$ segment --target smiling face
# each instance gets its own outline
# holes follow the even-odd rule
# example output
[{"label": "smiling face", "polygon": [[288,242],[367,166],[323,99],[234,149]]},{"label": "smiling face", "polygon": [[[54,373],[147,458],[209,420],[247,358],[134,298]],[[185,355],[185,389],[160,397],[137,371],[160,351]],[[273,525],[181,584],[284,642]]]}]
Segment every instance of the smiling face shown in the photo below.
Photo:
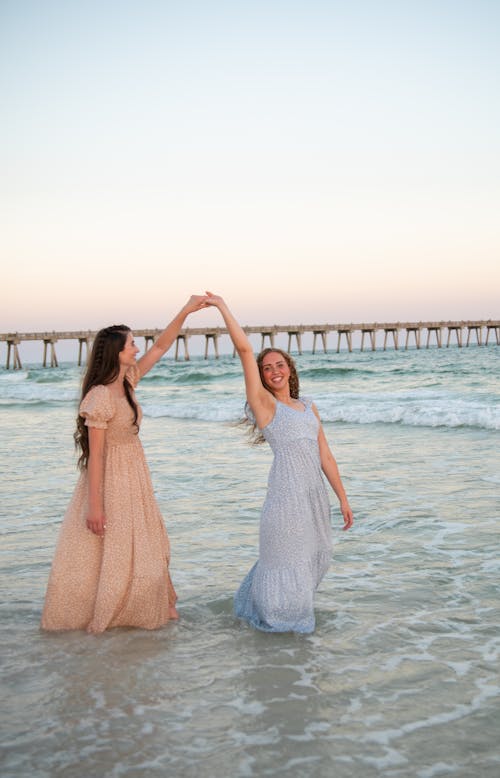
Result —
[{"label": "smiling face", "polygon": [[126,342],[124,348],[119,352],[119,356],[120,366],[130,367],[136,363],[136,356],[139,351],[139,349],[136,345],[131,332],[128,332]]},{"label": "smiling face", "polygon": [[288,387],[291,372],[288,364],[284,356],[279,352],[271,351],[264,356],[261,366],[261,375],[265,386],[273,392],[280,391]]},{"label": "smiling face", "polygon": [[297,399],[300,395],[299,379],[294,360],[287,352],[269,347],[260,352],[257,358],[257,362],[262,382],[265,388],[275,394],[285,391],[289,391],[290,397]]}]

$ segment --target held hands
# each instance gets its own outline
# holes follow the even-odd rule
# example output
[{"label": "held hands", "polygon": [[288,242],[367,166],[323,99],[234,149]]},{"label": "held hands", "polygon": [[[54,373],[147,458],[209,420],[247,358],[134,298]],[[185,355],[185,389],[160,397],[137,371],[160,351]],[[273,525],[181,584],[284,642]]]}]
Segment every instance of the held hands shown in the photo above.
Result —
[{"label": "held hands", "polygon": [[212,293],[207,290],[205,299],[207,306],[212,306],[220,309],[221,307],[225,305],[225,302],[221,296]]},{"label": "held hands", "polygon": [[104,515],[101,511],[96,513],[89,513],[87,517],[86,524],[87,528],[92,532],[103,539],[106,527],[106,520]]},{"label": "held hands", "polygon": [[187,314],[197,311],[203,308],[207,307],[207,295],[192,295],[188,301],[185,305],[183,310]]}]

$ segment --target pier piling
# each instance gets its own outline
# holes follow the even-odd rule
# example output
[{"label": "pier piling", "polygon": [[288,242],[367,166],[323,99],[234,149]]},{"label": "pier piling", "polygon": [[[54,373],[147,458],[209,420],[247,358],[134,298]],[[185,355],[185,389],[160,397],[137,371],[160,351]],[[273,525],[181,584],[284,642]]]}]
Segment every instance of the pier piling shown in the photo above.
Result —
[{"label": "pier piling", "polygon": [[179,334],[176,339],[175,354],[175,360],[178,361],[179,355],[179,346],[182,342],[184,354],[184,361],[189,361],[190,359],[188,348],[188,334]]},{"label": "pier piling", "polygon": [[496,344],[500,346],[500,326],[497,324],[486,324],[486,334],[485,345],[488,345],[489,337],[492,330],[495,334],[496,340]]},{"label": "pier piling", "polygon": [[384,327],[384,342],[383,349],[385,352],[386,348],[387,340],[389,335],[392,335],[393,339],[393,343],[395,350],[398,350],[398,330],[399,332],[397,325],[392,327]]},{"label": "pier piling", "polygon": [[83,346],[85,346],[86,356],[86,362],[88,362],[90,353],[91,345],[92,341],[88,336],[78,337],[79,346],[78,353],[78,366],[82,365],[83,350]]},{"label": "pier piling", "polygon": [[11,353],[13,357],[13,370],[22,369],[22,365],[19,353],[18,346],[21,340],[19,337],[6,337],[7,346],[6,369],[10,369],[10,365]]},{"label": "pier piling", "polygon": [[440,349],[442,345],[442,331],[440,326],[429,326],[428,329],[427,335],[426,348],[429,348],[430,340],[432,333],[434,333],[436,337],[436,343]]},{"label": "pier piling", "polygon": [[50,346],[50,352],[51,356],[50,367],[58,367],[58,363],[55,348],[55,344],[57,341],[56,337],[43,338],[44,347],[43,354],[43,367],[47,367],[47,352],[49,344]]},{"label": "pier piling", "polygon": [[446,346],[449,347],[452,333],[455,333],[456,340],[458,347],[462,348],[462,327],[459,325],[448,325],[448,333]]},{"label": "pier piling", "polygon": [[145,351],[149,351],[147,350],[154,344],[155,340],[155,339],[154,335],[150,334],[146,334],[144,337],[145,345]]},{"label": "pier piling", "polygon": [[475,323],[467,325],[467,337],[466,346],[469,346],[471,335],[474,331],[476,337],[476,341],[478,345],[482,345],[482,330],[480,325]]},{"label": "pier piling", "polygon": [[337,353],[341,352],[340,351],[341,339],[342,335],[344,335],[346,339],[349,352],[352,352],[352,344],[351,327],[342,327],[337,329],[338,338],[337,339]]},{"label": "pier piling", "polygon": [[372,351],[376,351],[376,333],[375,326],[367,327],[362,324],[361,331],[361,351],[364,351],[364,341],[365,335],[369,335],[371,346]]},{"label": "pier piling", "polygon": [[302,354],[301,331],[297,329],[298,330],[288,330],[288,346],[287,350],[290,354],[291,350],[292,340],[295,336],[298,352],[300,356]]},{"label": "pier piling", "polygon": [[204,358],[208,360],[208,353],[209,343],[213,342],[215,354],[215,358],[217,359],[219,358],[218,343],[218,339],[219,335],[215,332],[209,332],[205,334],[205,347]]},{"label": "pier piling", "polygon": [[316,352],[316,342],[317,336],[321,336],[323,347],[323,351],[326,355],[327,351],[327,334],[325,330],[313,330],[313,344],[312,353],[315,354]]},{"label": "pier piling", "polygon": [[421,331],[419,326],[411,327],[410,326],[406,328],[406,333],[405,350],[407,350],[409,342],[410,334],[413,334],[416,348],[420,350],[420,337]]},{"label": "pier piling", "polygon": [[268,338],[270,347],[273,348],[275,347],[275,342],[274,331],[263,331],[265,332],[261,332],[261,352],[265,347],[266,338]]}]

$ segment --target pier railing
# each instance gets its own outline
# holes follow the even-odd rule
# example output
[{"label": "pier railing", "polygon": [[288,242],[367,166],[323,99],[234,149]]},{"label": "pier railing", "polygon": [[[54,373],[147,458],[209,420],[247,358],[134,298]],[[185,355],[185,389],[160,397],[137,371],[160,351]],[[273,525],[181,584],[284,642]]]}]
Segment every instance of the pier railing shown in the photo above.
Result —
[{"label": "pier railing", "polygon": [[[316,354],[316,346],[319,338],[324,353],[327,353],[327,335],[336,333],[336,350],[338,354],[343,341],[350,353],[353,349],[353,333],[361,334],[360,350],[364,350],[366,341],[373,352],[377,347],[377,334],[384,332],[383,351],[389,343],[396,351],[400,346],[400,335],[405,332],[404,349],[413,344],[419,350],[422,346],[424,335],[426,349],[432,344],[441,349],[444,343],[443,332],[446,336],[446,348],[452,344],[461,347],[474,343],[487,346],[490,341],[500,346],[500,320],[482,320],[366,323],[278,325],[244,326],[244,331],[248,334],[261,335],[261,349],[268,345],[275,348],[275,337],[280,334],[288,335],[288,352],[294,346],[300,355],[303,349],[302,335],[312,332],[313,338],[312,352]],[[50,354],[50,367],[58,367],[55,345],[60,340],[75,340],[78,344],[78,364],[82,365],[84,350],[86,359],[97,331],[0,333],[0,341],[7,344],[6,369],[22,369],[19,347],[23,341],[40,341],[43,345],[43,366],[48,367]],[[215,357],[219,357],[219,338],[229,333],[225,327],[201,328],[183,328],[177,338],[175,345],[175,359],[179,360],[181,348],[185,360],[190,360],[188,344],[190,337],[205,337],[204,356],[207,360],[212,345]],[[158,328],[134,329],[134,337],[144,337],[146,351],[163,330]]]}]

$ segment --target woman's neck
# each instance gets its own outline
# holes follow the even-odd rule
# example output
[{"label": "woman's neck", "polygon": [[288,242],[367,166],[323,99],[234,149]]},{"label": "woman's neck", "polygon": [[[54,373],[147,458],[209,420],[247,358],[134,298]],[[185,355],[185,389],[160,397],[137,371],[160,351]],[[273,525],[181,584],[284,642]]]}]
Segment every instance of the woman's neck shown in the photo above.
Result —
[{"label": "woman's neck", "polygon": [[109,386],[113,393],[120,396],[125,396],[124,383],[127,367],[120,367],[119,373],[117,377]]},{"label": "woman's neck", "polygon": [[288,388],[283,390],[275,391],[274,394],[275,398],[280,402],[284,404],[289,404],[287,405],[293,404],[294,400],[291,397],[289,389]]}]

